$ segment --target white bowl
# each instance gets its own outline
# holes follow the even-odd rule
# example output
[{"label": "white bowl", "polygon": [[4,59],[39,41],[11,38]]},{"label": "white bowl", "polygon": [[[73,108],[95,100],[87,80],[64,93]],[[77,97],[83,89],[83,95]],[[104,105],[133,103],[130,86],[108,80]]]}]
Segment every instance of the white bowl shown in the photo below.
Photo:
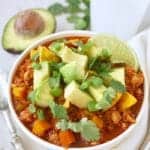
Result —
[{"label": "white bowl", "polygon": [[[8,87],[9,105],[10,110],[13,118],[19,128],[22,131],[29,137],[29,139],[33,140],[35,143],[40,145],[51,150],[52,149],[59,149],[57,150],[63,149],[62,147],[55,145],[41,139],[30,132],[22,123],[19,119],[14,109],[11,97],[11,86],[12,80],[18,65],[21,63],[24,58],[28,55],[30,50],[36,48],[37,46],[42,44],[46,42],[65,37],[81,36],[90,37],[97,34],[89,31],[63,31],[65,32],[61,32],[50,35],[45,37],[38,41],[34,43],[30,46],[22,53],[13,66],[10,73]],[[89,147],[81,148],[79,149],[82,150],[107,150],[117,145],[122,141],[126,139],[132,132],[136,126],[138,126],[142,116],[144,109],[144,105],[147,103],[148,99],[148,80],[146,74],[145,69],[142,68],[141,70],[143,71],[144,75],[144,100],[139,113],[136,119],[136,123],[132,125],[124,132],[115,138],[103,144],[98,145]],[[69,150],[77,150],[80,148],[69,148]],[[141,66],[141,61],[139,58],[139,63]]]}]

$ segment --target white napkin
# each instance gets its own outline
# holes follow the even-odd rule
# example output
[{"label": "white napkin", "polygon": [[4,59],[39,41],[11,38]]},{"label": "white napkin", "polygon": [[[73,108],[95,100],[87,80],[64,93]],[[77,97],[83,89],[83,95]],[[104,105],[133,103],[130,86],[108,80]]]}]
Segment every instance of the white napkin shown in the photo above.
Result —
[{"label": "white napkin", "polygon": [[[98,32],[103,33],[101,32],[114,34],[122,38],[127,40],[134,36],[138,29],[140,25],[141,21],[143,21],[143,17],[150,1],[150,0],[105,0],[92,0],[91,3],[91,26],[92,30]],[[143,23],[147,23],[146,21]]]}]

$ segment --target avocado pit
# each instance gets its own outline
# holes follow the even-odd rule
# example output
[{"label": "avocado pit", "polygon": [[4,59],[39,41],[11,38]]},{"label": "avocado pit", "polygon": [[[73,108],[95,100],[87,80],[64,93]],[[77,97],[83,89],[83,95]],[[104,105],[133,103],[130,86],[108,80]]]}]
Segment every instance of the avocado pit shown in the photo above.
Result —
[{"label": "avocado pit", "polygon": [[31,10],[26,10],[24,11],[23,11],[19,13],[18,14],[15,21],[14,26],[14,27],[16,34],[18,34],[22,36],[26,36],[31,37],[36,36],[41,33],[44,29],[45,26],[43,18],[36,12]]}]

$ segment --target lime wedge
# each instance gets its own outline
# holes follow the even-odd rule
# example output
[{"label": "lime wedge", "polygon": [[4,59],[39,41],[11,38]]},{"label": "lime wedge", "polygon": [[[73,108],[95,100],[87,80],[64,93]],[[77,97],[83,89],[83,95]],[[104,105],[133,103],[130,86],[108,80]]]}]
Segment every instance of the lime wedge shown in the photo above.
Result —
[{"label": "lime wedge", "polygon": [[93,40],[93,41],[100,51],[101,50],[104,48],[110,50],[112,54],[112,55],[111,59],[112,63],[125,63],[134,68],[136,69],[134,70],[138,70],[139,66],[138,59],[137,61],[137,56],[132,48],[127,45],[128,44],[124,42],[117,38],[117,37],[109,35],[98,35],[94,36],[91,40]]}]

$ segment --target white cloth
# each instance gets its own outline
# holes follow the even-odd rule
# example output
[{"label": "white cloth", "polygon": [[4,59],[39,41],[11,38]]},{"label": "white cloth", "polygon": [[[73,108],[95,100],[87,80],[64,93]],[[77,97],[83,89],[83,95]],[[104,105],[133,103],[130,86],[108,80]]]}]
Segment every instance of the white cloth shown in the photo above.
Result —
[{"label": "white cloth", "polygon": [[[105,0],[92,0],[91,7],[91,16],[92,14],[91,21],[91,27],[94,31],[102,33],[110,33],[118,36],[122,38],[123,39],[129,40],[130,38],[134,36],[138,29],[141,23],[142,20],[143,22],[143,17],[150,1],[150,0]],[[147,22],[145,21],[144,23],[146,24]],[[148,14],[146,15],[150,15],[150,14]]]}]

